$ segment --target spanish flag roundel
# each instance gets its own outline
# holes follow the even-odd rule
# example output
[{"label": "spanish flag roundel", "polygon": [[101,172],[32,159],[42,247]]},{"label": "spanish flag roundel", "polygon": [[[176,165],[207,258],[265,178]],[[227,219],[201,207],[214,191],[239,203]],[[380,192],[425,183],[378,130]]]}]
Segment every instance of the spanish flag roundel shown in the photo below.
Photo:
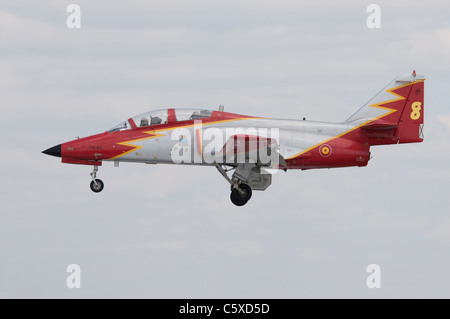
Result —
[{"label": "spanish flag roundel", "polygon": [[321,156],[326,157],[330,156],[332,152],[332,150],[330,146],[326,144],[322,145],[319,149],[319,152]]}]

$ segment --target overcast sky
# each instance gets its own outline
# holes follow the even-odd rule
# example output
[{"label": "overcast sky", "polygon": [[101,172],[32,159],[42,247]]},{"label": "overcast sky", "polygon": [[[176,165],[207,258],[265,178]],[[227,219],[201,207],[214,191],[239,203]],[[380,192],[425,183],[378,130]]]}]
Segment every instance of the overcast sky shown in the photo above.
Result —
[{"label": "overcast sky", "polygon": [[[450,232],[449,159],[450,111],[449,107],[450,5],[447,1],[377,1],[381,8],[381,29],[369,29],[366,24],[368,1],[231,0],[227,1],[174,0],[154,1],[75,1],[81,8],[81,29],[69,29],[66,24],[68,1],[2,1],[0,5],[0,129],[2,140],[0,199],[0,298],[304,298],[450,298]],[[374,147],[369,165],[364,168],[280,172],[274,176],[272,185],[264,192],[255,192],[247,205],[238,208],[229,201],[229,185],[214,168],[134,164],[103,164],[98,175],[105,183],[104,192],[95,195],[89,188],[91,166],[61,164],[59,159],[40,154],[42,150],[75,138],[105,131],[131,116],[150,110],[169,107],[200,107],[216,109],[222,103],[229,112],[258,116],[335,121],[345,120],[396,76],[414,71],[425,76],[425,142],[420,144]],[[81,268],[81,289],[66,287],[66,266],[77,263]],[[366,284],[368,264],[381,266],[381,289],[369,289]]]}]

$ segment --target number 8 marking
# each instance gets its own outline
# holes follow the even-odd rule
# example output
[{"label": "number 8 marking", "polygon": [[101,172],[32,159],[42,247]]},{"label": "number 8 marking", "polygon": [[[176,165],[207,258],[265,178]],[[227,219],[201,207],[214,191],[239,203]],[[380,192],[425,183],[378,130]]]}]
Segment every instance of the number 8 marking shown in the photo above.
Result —
[{"label": "number 8 marking", "polygon": [[410,116],[412,120],[416,120],[420,118],[421,115],[420,110],[422,109],[421,106],[421,102],[414,102],[411,106],[412,110],[412,114],[411,112]]}]

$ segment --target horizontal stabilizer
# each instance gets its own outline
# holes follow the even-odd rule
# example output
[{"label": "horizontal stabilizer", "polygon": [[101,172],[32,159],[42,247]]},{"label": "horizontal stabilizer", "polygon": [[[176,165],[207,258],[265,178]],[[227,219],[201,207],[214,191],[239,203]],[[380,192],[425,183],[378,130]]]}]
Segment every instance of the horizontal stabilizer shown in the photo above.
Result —
[{"label": "horizontal stabilizer", "polygon": [[387,124],[373,123],[374,122],[367,124],[361,127],[367,130],[387,130],[394,129],[398,127],[398,125]]}]

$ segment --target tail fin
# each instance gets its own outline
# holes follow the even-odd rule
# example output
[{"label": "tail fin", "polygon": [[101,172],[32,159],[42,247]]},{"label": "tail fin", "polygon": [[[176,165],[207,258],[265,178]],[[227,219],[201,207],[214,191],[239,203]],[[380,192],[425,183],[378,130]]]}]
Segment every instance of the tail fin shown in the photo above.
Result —
[{"label": "tail fin", "polygon": [[424,76],[416,75],[414,70],[413,75],[403,75],[396,78],[346,121],[350,126],[361,127],[368,136],[372,145],[382,144],[423,142],[424,104]]}]

